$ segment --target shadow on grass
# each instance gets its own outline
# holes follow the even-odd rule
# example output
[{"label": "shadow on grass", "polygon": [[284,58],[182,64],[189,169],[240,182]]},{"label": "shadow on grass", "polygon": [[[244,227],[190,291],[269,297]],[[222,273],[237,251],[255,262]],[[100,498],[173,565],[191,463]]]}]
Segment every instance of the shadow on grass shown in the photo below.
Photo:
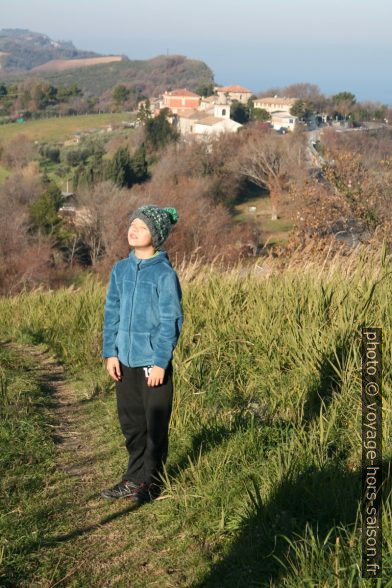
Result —
[{"label": "shadow on grass", "polygon": [[[324,538],[330,533],[328,541],[334,550],[335,539],[339,534],[338,526],[343,525],[350,530],[354,525],[360,503],[362,471],[349,472],[341,463],[330,463],[322,469],[308,468],[299,475],[289,473],[265,503],[255,492],[253,513],[249,516],[224,559],[213,567],[204,579],[193,588],[221,587],[230,588],[247,586],[270,587],[272,582],[278,587],[287,576],[287,572],[277,557],[289,568],[287,557],[291,559],[292,565],[301,571],[302,565],[283,535],[293,542],[298,538],[296,534],[303,535],[306,524],[318,539],[321,546]],[[391,461],[384,461],[382,465],[384,473],[385,486],[383,490],[384,503],[391,490]],[[336,585],[336,577],[332,568],[326,573],[330,573],[330,585]],[[360,578],[358,569],[353,579],[359,584]],[[308,559],[310,550],[308,545],[304,559]],[[360,546],[355,546],[356,553],[360,553]],[[315,561],[319,554],[313,553]],[[309,578],[310,583],[317,578]],[[360,561],[356,561],[360,568]]]},{"label": "shadow on grass", "polygon": [[[69,533],[47,536],[43,531],[40,537],[36,537],[28,540],[13,553],[18,553],[18,557],[36,554],[42,549],[56,548],[60,545],[91,533],[116,520],[130,513],[139,509],[143,504],[132,503],[130,506],[119,511],[110,514],[102,518],[99,522],[92,525],[77,527]],[[22,569],[15,569],[11,563],[3,566],[1,586],[5,586],[10,587],[19,585],[20,580],[26,581],[28,578]],[[37,517],[48,517],[47,509],[44,509],[37,514]]]},{"label": "shadow on grass", "polygon": [[[64,542],[83,536],[96,530],[111,522],[139,509],[144,505],[133,502],[128,507],[110,514],[102,518],[99,522],[89,526],[76,528],[68,533],[56,535],[52,537],[43,538],[37,543],[39,547],[46,546],[52,547]],[[97,493],[94,497],[98,497]]]},{"label": "shadow on grass", "polygon": [[320,410],[323,404],[326,410],[331,403],[334,393],[339,394],[341,389],[342,383],[341,379],[334,367],[345,365],[348,348],[347,344],[341,344],[336,347],[335,353],[331,351],[323,356],[320,361],[319,370],[319,382],[317,386],[308,391],[308,396],[305,403],[303,419],[306,430],[314,418],[319,418]]},{"label": "shadow on grass", "polygon": [[[251,501],[248,517],[244,519],[242,528],[223,560],[213,566],[201,583],[193,588],[255,586],[262,587],[279,586],[288,573],[284,566],[290,569],[289,559],[300,572],[302,565],[289,543],[304,536],[306,526],[317,538],[320,546],[329,533],[328,544],[334,547],[340,525],[350,530],[355,524],[360,506],[362,482],[362,470],[349,471],[344,461],[347,456],[345,447],[323,467],[317,469],[313,464],[301,471],[301,465],[294,460],[287,474],[265,502],[258,491],[258,483],[254,479],[254,491],[248,490]],[[311,422],[319,416],[321,406],[327,409],[334,395],[340,393],[342,383],[332,365],[344,365],[344,356],[347,345],[341,344],[334,353],[323,358],[320,365],[318,387],[308,390],[303,419],[305,431],[309,429]],[[384,484],[383,500],[391,494],[391,460],[382,462]],[[335,586],[336,577],[331,569],[330,583]],[[357,568],[355,580],[360,582],[360,572]]]},{"label": "shadow on grass", "polygon": [[[216,422],[213,426],[205,424],[201,426],[197,432],[192,438],[191,447],[185,451],[172,463],[168,463],[166,466],[167,473],[170,477],[175,479],[181,471],[189,467],[189,459],[194,463],[198,460],[200,456],[205,455],[211,450],[216,448],[233,438],[237,433],[247,430],[251,425],[251,417],[247,414],[239,413],[234,416],[229,427],[227,424]],[[271,450],[272,447],[278,445],[281,440],[279,435],[276,434],[277,429],[286,431],[293,426],[286,421],[278,422],[276,420],[272,423],[264,419],[258,425],[261,429],[260,433],[265,433],[265,440],[266,444],[263,449]],[[258,420],[256,416],[256,424]]]},{"label": "shadow on grass", "polygon": [[246,179],[242,184],[231,204],[230,210],[233,214],[235,211],[234,207],[240,204],[245,203],[255,198],[262,197],[266,197],[270,194],[267,189],[263,189],[252,182],[250,180]]}]

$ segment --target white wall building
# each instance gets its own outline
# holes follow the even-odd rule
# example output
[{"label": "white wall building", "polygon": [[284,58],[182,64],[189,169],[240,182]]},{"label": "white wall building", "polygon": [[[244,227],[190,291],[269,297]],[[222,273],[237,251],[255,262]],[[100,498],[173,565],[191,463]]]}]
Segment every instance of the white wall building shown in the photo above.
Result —
[{"label": "white wall building", "polygon": [[275,112],[271,114],[271,118],[270,122],[275,130],[279,130],[282,128],[286,129],[290,131],[293,131],[298,120],[298,117],[291,115],[286,112]]},{"label": "white wall building", "polygon": [[215,104],[207,110],[195,110],[190,113],[179,114],[176,121],[178,129],[182,135],[192,134],[195,135],[212,135],[219,134],[223,132],[236,132],[242,125],[230,119],[230,106],[225,104]]},{"label": "white wall building", "polygon": [[270,113],[278,111],[281,112],[286,112],[289,114],[291,108],[297,100],[296,98],[279,97],[276,95],[273,97],[265,97],[256,99],[252,102],[255,108],[265,109],[266,111]]}]

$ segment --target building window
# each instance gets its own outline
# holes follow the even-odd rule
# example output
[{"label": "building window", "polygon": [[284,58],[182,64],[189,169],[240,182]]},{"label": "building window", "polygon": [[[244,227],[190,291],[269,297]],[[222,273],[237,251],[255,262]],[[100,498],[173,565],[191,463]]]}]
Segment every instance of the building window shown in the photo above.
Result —
[{"label": "building window", "polygon": [[222,109],[222,116],[226,115],[226,109]]}]

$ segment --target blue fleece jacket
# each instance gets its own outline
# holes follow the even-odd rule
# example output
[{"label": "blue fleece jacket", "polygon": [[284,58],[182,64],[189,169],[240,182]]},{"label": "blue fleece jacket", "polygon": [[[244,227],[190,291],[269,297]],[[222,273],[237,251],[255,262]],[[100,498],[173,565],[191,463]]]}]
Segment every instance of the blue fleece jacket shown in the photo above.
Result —
[{"label": "blue fleece jacket", "polygon": [[118,261],[112,266],[104,310],[104,320],[102,357],[118,357],[123,364],[132,367],[151,365],[156,365],[166,369],[171,359],[180,334],[183,322],[182,293],[178,277],[170,262],[166,251],[158,251],[156,255],[146,259],[138,259],[133,248],[128,257]]}]

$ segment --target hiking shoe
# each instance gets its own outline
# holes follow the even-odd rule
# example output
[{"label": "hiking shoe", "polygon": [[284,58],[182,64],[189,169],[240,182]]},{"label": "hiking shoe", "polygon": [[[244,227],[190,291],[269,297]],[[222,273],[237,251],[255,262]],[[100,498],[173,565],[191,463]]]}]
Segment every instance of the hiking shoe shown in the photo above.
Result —
[{"label": "hiking shoe", "polygon": [[131,500],[141,503],[146,502],[150,502],[159,496],[160,492],[160,487],[156,484],[152,483],[148,484],[144,482],[139,485],[138,489],[130,496]]},{"label": "hiking shoe", "polygon": [[134,492],[139,488],[139,485],[129,480],[123,479],[121,482],[116,484],[112,487],[101,492],[100,496],[111,500],[115,500],[121,498],[127,498],[131,497]]},{"label": "hiking shoe", "polygon": [[149,486],[149,492],[152,500],[160,496],[162,490],[161,486],[155,483],[151,483]]}]

